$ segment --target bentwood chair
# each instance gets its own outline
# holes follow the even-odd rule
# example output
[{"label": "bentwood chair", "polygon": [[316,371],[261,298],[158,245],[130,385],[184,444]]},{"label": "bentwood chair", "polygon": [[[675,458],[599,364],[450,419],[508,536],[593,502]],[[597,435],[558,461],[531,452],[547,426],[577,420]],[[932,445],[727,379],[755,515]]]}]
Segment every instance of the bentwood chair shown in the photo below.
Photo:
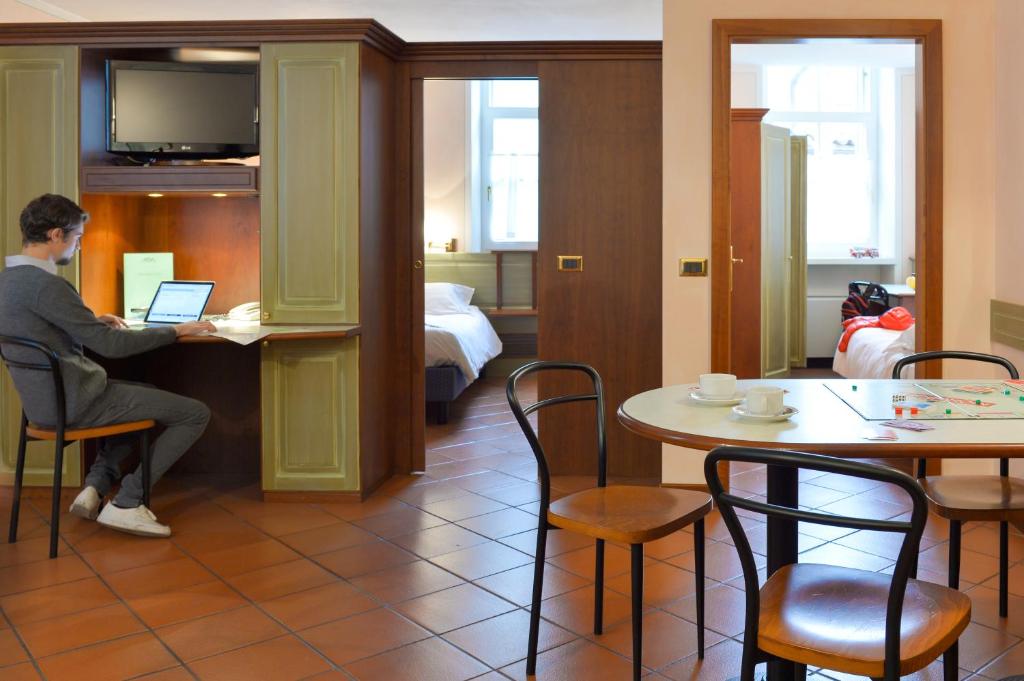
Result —
[{"label": "bentwood chair", "polygon": [[[721,446],[705,457],[705,475],[715,502],[732,537],[742,565],[746,597],[745,627],[740,681],[753,681],[756,663],[783,659],[797,663],[798,678],[805,678],[807,665],[889,681],[922,669],[942,654],[945,681],[958,679],[958,637],[970,622],[971,601],[957,590],[910,578],[929,508],[920,485],[910,475],[873,464],[797,452]],[[910,521],[874,520],[808,511],[738,497],[726,492],[718,472],[718,462],[733,461],[821,471],[893,484],[908,493],[913,505]],[[737,516],[736,509],[778,518],[851,529],[901,533],[905,536],[892,575],[832,565],[795,563],[780,568],[759,588],[757,567],[745,531]]]},{"label": "bentwood chair", "polygon": [[[584,364],[546,361],[538,361],[521,367],[508,377],[507,396],[511,409],[531,446],[537,461],[541,490],[527,659],[527,675],[536,674],[536,666],[547,533],[550,528],[571,530],[596,538],[594,633],[600,635],[603,629],[604,549],[606,540],[630,544],[633,648],[633,679],[641,676],[643,544],[666,536],[690,524],[694,525],[696,603],[698,635],[698,658],[704,657],[704,517],[711,509],[711,497],[706,493],[657,487],[608,485],[604,399],[602,382],[596,370]],[[550,502],[550,474],[544,450],[528,417],[539,410],[573,402],[595,402],[598,474],[596,488],[581,491]],[[524,376],[545,371],[570,371],[583,374],[591,380],[593,392],[558,396],[538,401],[524,408],[518,397],[517,384]]]},{"label": "bentwood chair", "polygon": [[[1000,617],[1008,617],[1008,522],[1016,520],[1024,520],[1024,479],[1009,477],[1009,459],[999,459],[1000,475],[968,476],[926,476],[926,459],[918,459],[917,475],[933,512],[949,521],[949,543],[948,586],[959,589],[959,581],[962,523],[966,521],[998,521],[1000,525],[1000,538],[999,611]],[[1006,358],[982,353],[959,351],[931,351],[906,356],[897,361],[893,369],[892,378],[898,379],[904,367],[928,360],[957,359],[990,363],[1004,367],[1012,379],[1019,379],[1019,374],[1015,366]]]},{"label": "bentwood chair", "polygon": [[[149,431],[156,425],[154,420],[144,420],[78,429],[68,429],[66,421],[66,402],[59,355],[44,344],[28,339],[9,336],[0,336],[0,357],[9,369],[49,372],[52,376],[56,406],[56,423],[54,427],[42,426],[29,422],[23,409],[21,419],[8,542],[16,543],[27,443],[31,440],[53,441],[55,445],[51,514],[49,558],[56,558],[58,546],[64,448],[75,441],[115,436],[131,432],[139,432],[143,490],[143,503],[149,507],[150,475]],[[33,362],[22,359],[13,359],[10,355],[11,345],[31,352],[19,353],[30,357],[42,355],[45,361]]]}]

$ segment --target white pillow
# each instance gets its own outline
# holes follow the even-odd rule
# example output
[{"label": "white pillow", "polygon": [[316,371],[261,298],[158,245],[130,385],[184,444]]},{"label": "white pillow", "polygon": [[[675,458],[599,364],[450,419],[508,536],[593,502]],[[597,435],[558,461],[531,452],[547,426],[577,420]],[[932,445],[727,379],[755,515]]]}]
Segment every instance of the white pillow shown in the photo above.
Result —
[{"label": "white pillow", "polygon": [[445,282],[425,283],[425,295],[424,310],[425,314],[441,315],[450,314],[464,314],[470,312],[469,304],[475,290],[471,287]]}]

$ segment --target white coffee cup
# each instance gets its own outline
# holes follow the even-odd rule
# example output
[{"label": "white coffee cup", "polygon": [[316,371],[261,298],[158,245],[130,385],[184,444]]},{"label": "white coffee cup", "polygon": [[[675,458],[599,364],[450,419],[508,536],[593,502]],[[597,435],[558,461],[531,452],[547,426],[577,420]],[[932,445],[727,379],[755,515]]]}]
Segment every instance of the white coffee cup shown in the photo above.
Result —
[{"label": "white coffee cup", "polygon": [[784,405],[783,400],[784,392],[782,388],[767,386],[755,386],[748,390],[746,396],[746,404],[747,410],[750,414],[759,415],[768,415],[773,416],[781,414],[784,409]]},{"label": "white coffee cup", "polygon": [[731,374],[717,373],[710,374],[703,374],[699,376],[699,382],[702,395],[706,397],[715,398],[730,398],[736,393],[736,376]]}]

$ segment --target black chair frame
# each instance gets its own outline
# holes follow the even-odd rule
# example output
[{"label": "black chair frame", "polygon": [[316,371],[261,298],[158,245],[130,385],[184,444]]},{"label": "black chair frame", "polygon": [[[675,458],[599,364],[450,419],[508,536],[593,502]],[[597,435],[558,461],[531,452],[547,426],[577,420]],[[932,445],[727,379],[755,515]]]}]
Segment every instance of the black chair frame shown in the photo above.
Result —
[{"label": "black chair frame", "polygon": [[[64,448],[76,440],[67,440],[64,433],[68,430],[66,420],[66,399],[59,355],[46,345],[27,338],[0,335],[0,358],[9,368],[48,372],[52,375],[57,405],[55,431],[55,449],[51,512],[49,558],[56,558],[58,547]],[[8,541],[14,544],[17,540],[17,534],[27,446],[27,441],[39,439],[30,437],[27,432],[28,418],[22,409]],[[143,502],[148,508],[150,501],[150,473],[151,461],[148,430],[140,430],[140,462],[142,470]],[[17,346],[38,352],[44,356],[46,362],[29,362],[13,359],[2,352],[5,345]]]},{"label": "black chair frame", "polygon": [[[746,599],[746,606],[741,681],[754,681],[754,666],[761,662],[769,662],[779,658],[757,648],[760,607],[760,592],[757,569],[749,541],[736,513],[736,509],[796,521],[851,529],[901,533],[905,535],[894,569],[886,610],[884,681],[897,681],[900,677],[900,630],[904,596],[916,559],[928,512],[927,500],[921,487],[912,477],[894,469],[856,461],[791,451],[738,447],[718,447],[710,452],[704,462],[705,475],[713,498],[734,541],[742,566]],[[833,473],[893,484],[907,492],[913,504],[910,521],[875,520],[808,511],[742,498],[726,492],[718,472],[718,463],[724,461],[760,464]],[[943,655],[944,681],[956,681],[958,672],[958,646],[955,642]],[[806,673],[806,666],[798,663],[797,668],[802,678]]]},{"label": "black chair frame", "polygon": [[[541,496],[538,514],[538,528],[527,659],[527,675],[535,675],[547,534],[549,529],[560,529],[547,523],[547,515],[550,504],[550,474],[544,451],[528,416],[544,408],[561,404],[590,401],[596,403],[598,466],[597,487],[607,487],[607,455],[605,421],[605,405],[602,380],[596,370],[582,363],[550,361],[538,361],[522,366],[508,377],[506,393],[512,411],[529,443],[537,461]],[[518,399],[517,384],[524,377],[535,372],[551,370],[580,372],[590,378],[593,388],[593,393],[560,396],[538,401],[524,408]],[[631,581],[634,678],[640,677],[642,631],[643,544],[631,544]],[[694,521],[694,531],[697,633],[699,660],[704,658],[704,519]],[[594,635],[603,634],[604,539],[596,539]]]},{"label": "black chair frame", "polygon": [[[1017,380],[1020,376],[1016,367],[1007,359],[999,356],[967,351],[928,351],[907,356],[898,360],[894,366],[892,374],[892,379],[900,379],[902,370],[906,367],[917,363],[932,360],[953,359],[983,362],[1002,366],[1008,373],[1011,379]],[[1008,552],[1008,522],[1000,521],[1000,542],[999,616],[1004,618],[1008,616],[1008,573],[1009,569]],[[950,518],[948,584],[951,588],[958,589],[959,585],[962,521]],[[926,478],[926,458],[918,459],[916,475],[920,479]],[[999,463],[1001,477],[1009,477],[1009,458],[1000,458]],[[916,567],[912,576],[916,575]]]}]

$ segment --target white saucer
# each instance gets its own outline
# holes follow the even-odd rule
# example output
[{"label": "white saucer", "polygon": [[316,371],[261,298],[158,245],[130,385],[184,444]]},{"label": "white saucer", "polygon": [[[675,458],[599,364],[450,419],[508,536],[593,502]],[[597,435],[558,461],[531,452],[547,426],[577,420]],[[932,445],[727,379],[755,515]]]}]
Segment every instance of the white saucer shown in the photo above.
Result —
[{"label": "white saucer", "polygon": [[745,404],[738,404],[732,408],[733,413],[742,418],[753,421],[768,422],[779,422],[787,420],[799,412],[796,408],[789,406],[785,406],[782,412],[778,414],[753,414],[748,412]]},{"label": "white saucer", "polygon": [[713,397],[703,395],[702,391],[698,388],[689,393],[690,398],[695,402],[712,406],[727,406],[738,405],[745,397],[745,391],[739,390],[735,392],[732,396],[726,397]]}]

